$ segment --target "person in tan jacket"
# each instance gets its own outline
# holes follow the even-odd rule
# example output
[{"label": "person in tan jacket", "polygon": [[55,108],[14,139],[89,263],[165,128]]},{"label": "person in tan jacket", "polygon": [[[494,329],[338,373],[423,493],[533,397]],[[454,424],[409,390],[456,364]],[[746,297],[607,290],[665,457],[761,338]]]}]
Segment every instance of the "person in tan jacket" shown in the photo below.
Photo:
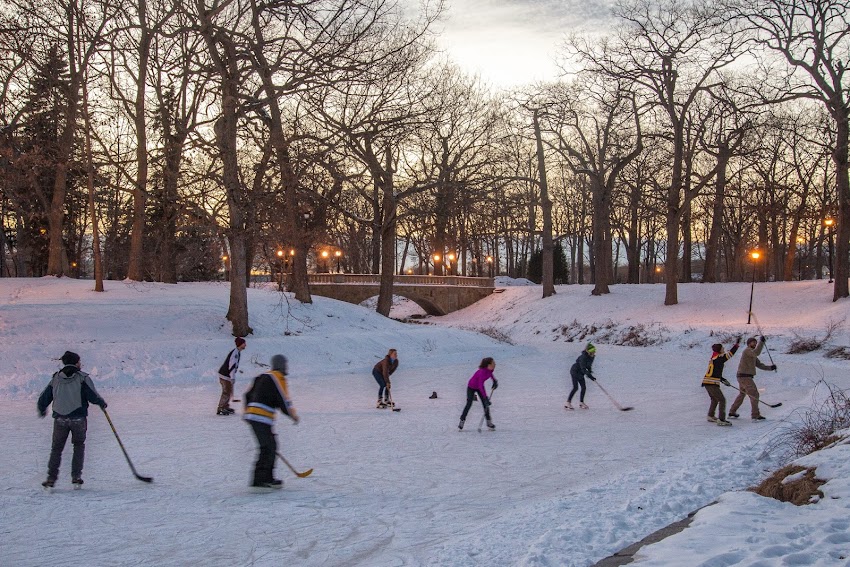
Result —
[{"label": "person in tan jacket", "polygon": [[739,393],[730,408],[729,417],[734,418],[740,417],[737,411],[744,402],[745,397],[749,396],[751,404],[751,416],[753,420],[761,420],[765,419],[759,412],[759,392],[754,381],[756,369],[769,370],[776,370],[776,364],[764,365],[757,357],[761,353],[766,341],[765,337],[761,336],[759,341],[754,337],[747,339],[746,347],[742,352],[737,372],[737,377],[739,388]]}]

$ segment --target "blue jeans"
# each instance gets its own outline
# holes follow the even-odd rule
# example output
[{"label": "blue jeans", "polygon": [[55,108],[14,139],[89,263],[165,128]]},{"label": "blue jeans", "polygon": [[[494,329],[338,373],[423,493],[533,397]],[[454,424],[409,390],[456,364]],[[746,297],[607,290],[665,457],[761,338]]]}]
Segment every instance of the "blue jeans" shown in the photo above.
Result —
[{"label": "blue jeans", "polygon": [[386,389],[386,383],[382,373],[378,369],[373,369],[372,374],[379,386],[379,390],[378,397],[379,399],[383,397],[386,391],[387,398],[388,396],[388,392]]}]

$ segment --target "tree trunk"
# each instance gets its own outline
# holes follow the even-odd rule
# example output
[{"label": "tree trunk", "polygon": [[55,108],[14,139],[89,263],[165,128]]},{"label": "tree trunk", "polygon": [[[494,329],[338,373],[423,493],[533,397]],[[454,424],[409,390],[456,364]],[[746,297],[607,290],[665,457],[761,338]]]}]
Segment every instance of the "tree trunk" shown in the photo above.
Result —
[{"label": "tree trunk", "polygon": [[540,194],[543,219],[542,238],[542,277],[543,299],[555,294],[554,283],[554,247],[552,231],[552,203],[548,195],[548,186],[546,174],[545,158],[538,116],[538,112],[537,108],[533,112],[533,122],[536,142],[537,162],[540,187]]},{"label": "tree trunk", "polygon": [[711,226],[705,252],[705,259],[702,282],[707,283],[716,283],[719,276],[720,238],[722,232],[723,216],[723,206],[725,197],[726,177],[727,168],[730,157],[730,151],[727,144],[721,144],[718,150],[718,165],[716,177],[715,192],[712,210]]},{"label": "tree trunk", "polygon": [[386,150],[384,172],[382,179],[383,198],[382,202],[383,218],[381,234],[381,266],[380,289],[376,311],[388,318],[392,306],[393,286],[395,267],[396,210],[397,204],[394,192],[394,183],[391,151],[388,145]]},{"label": "tree trunk", "polygon": [[838,206],[837,232],[836,247],[836,252],[834,260],[834,288],[833,301],[843,298],[850,297],[850,288],[848,288],[848,277],[850,277],[850,266],[847,261],[850,256],[850,174],[848,160],[850,156],[850,114],[845,103],[840,112],[836,112],[837,133],[836,140],[836,146],[832,156],[836,167],[836,187]]},{"label": "tree trunk", "polygon": [[104,292],[102,260],[101,254],[98,219],[95,201],[94,176],[94,169],[92,156],[91,137],[91,128],[89,112],[87,100],[88,94],[86,83],[84,81],[82,101],[83,108],[86,161],[87,177],[88,203],[91,216],[93,261],[94,267],[95,292]]}]

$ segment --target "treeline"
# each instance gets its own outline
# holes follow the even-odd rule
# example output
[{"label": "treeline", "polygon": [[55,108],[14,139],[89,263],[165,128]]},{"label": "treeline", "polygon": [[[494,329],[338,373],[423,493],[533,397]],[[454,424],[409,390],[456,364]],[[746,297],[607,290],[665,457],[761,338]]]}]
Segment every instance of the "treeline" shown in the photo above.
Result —
[{"label": "treeline", "polygon": [[677,282],[821,277],[828,263],[835,276],[834,298],[847,297],[850,220],[848,176],[849,91],[844,73],[850,51],[847,2],[759,0],[735,3],[630,0],[616,8],[609,32],[568,37],[559,56],[564,75],[556,81],[499,94],[438,57],[431,30],[443,7],[436,1],[412,7],[387,1],[133,0],[8,0],[0,10],[0,272],[4,276],[81,275],[103,278],[170,282],[215,279],[224,269],[232,284],[230,318],[237,336],[249,333],[246,289],[253,271],[289,274],[287,280],[297,299],[309,302],[308,270],[336,270],[383,275],[377,311],[389,314],[394,272],[539,275],[546,294],[554,293],[556,249],[559,281],[591,282],[599,295],[613,283],[667,282],[665,304],[677,303]]}]

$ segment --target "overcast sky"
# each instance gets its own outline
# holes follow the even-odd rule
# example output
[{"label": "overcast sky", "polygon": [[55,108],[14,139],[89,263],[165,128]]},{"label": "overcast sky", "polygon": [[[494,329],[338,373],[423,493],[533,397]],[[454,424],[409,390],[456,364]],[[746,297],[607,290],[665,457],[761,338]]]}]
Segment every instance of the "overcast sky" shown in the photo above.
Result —
[{"label": "overcast sky", "polygon": [[599,30],[606,22],[610,22],[609,8],[612,0],[448,0],[448,8],[444,19],[437,27],[442,30],[438,42],[450,58],[468,72],[479,74],[484,81],[497,88],[505,88],[555,78],[557,71],[554,59],[558,46],[566,34],[584,29]]}]

